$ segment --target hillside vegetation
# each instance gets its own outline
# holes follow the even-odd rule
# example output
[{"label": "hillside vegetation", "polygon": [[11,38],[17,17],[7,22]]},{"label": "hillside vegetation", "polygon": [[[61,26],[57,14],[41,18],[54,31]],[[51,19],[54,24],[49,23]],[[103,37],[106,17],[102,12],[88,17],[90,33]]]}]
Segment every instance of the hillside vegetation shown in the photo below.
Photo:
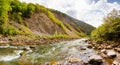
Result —
[{"label": "hillside vegetation", "polygon": [[120,10],[116,10],[114,9],[111,13],[107,14],[109,15],[104,18],[104,23],[99,27],[93,31],[91,35],[92,37],[93,38],[98,41],[109,41],[120,42]]},{"label": "hillside vegetation", "polygon": [[[87,24],[82,22],[84,25],[85,26],[76,25],[77,23],[75,19],[73,18],[71,18],[65,14],[64,14],[57,11],[46,8],[45,7],[38,4],[36,4],[21,2],[17,0],[0,0],[0,34],[6,36],[13,36],[18,35],[29,36],[33,36],[39,38],[54,38],[58,37],[65,38],[76,38],[83,37],[90,33],[90,32],[95,28]],[[88,29],[89,27],[89,32],[86,31],[85,28]],[[61,15],[65,15],[66,16],[61,16]],[[57,12],[59,13],[57,14],[56,14]],[[63,17],[62,18],[62,19],[59,18]],[[67,18],[64,18],[65,17]],[[85,29],[82,29],[83,28]]]}]

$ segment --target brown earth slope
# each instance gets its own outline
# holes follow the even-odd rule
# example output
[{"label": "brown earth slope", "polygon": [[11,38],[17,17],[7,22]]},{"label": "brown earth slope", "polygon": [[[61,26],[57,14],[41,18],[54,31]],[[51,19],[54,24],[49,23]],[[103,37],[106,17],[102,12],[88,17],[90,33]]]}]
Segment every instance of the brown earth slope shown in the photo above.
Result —
[{"label": "brown earth slope", "polygon": [[[93,27],[92,26],[85,23],[77,20],[79,23],[80,24],[81,22],[81,25],[78,25],[76,21],[76,19],[72,18],[71,18],[67,15],[64,14],[57,11],[52,11],[57,19],[58,19],[63,23],[66,28],[66,31],[57,24],[52,21],[47,15],[41,12],[37,13],[39,12],[33,14],[31,17],[32,18],[25,18],[25,23],[27,27],[28,25],[28,27],[33,33],[34,34],[40,35],[41,36],[48,35],[52,35],[56,33],[56,32],[62,34],[68,34],[66,35],[77,37],[86,35],[86,33],[89,33],[95,28]],[[89,31],[86,31],[87,30]]]}]

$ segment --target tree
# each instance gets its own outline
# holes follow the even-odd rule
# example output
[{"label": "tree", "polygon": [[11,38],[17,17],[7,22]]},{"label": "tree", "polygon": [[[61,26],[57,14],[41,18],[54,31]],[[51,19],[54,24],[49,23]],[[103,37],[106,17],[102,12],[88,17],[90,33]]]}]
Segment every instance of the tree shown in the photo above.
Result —
[{"label": "tree", "polygon": [[7,30],[5,30],[7,27],[8,15],[8,13],[10,9],[10,5],[9,0],[0,0],[0,33],[3,33]]},{"label": "tree", "polygon": [[109,15],[104,18],[104,22],[101,26],[94,30],[91,34],[92,38],[96,39],[97,40],[114,40],[115,41],[119,39],[120,37],[120,18],[119,14],[120,14],[119,10],[115,10],[115,8],[112,12],[111,10],[111,13],[107,14]]}]

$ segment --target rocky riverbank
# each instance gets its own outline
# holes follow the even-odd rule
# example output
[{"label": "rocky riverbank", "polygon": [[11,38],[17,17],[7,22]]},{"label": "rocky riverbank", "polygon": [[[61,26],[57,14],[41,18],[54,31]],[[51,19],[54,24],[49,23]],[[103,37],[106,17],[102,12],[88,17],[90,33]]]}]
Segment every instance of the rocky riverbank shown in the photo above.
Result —
[{"label": "rocky riverbank", "polygon": [[27,45],[37,45],[47,43],[47,44],[50,43],[48,44],[55,43],[56,43],[64,41],[68,41],[76,39],[77,38],[42,38],[36,39],[23,36],[7,37],[1,36],[0,37],[0,46],[7,45],[13,45],[17,46],[18,45],[22,46]]},{"label": "rocky riverbank", "polygon": [[[20,50],[23,52],[19,53],[19,58],[15,59],[16,60],[20,61],[18,62],[13,60],[8,61],[6,62],[12,65],[14,65],[14,63],[18,63],[18,65],[19,65],[19,62],[20,62],[24,63],[21,65],[31,65],[31,64],[34,65],[105,65],[105,62],[103,58],[98,54],[97,55],[96,51],[92,48],[89,46],[91,45],[85,42],[86,39],[75,39],[77,40],[66,41],[58,43],[52,44],[45,44],[39,45],[17,46],[0,46],[0,50],[5,49],[7,50],[4,52],[12,53],[8,51],[7,52],[8,48],[10,51],[10,49],[14,51],[18,51]],[[4,58],[0,60],[3,60],[6,56],[5,57],[1,55],[1,57],[2,57]],[[8,55],[12,58],[13,58],[10,54]],[[0,52],[6,55],[1,51]],[[26,64],[26,63],[30,63],[30,64]],[[33,61],[35,62],[30,62]],[[13,54],[14,56],[14,53]],[[12,61],[12,64],[11,62]]]},{"label": "rocky riverbank", "polygon": [[[90,65],[88,64],[93,65],[119,65],[120,63],[120,49],[119,44],[111,44],[103,42],[101,43],[95,43],[91,41],[93,40],[87,39],[82,39],[74,41],[73,39],[65,39],[61,38],[47,39],[43,38],[39,39],[33,39],[22,37],[16,37],[12,38],[8,37],[0,37],[0,42],[1,46],[7,45],[14,46],[12,45],[18,46],[16,45],[21,46],[28,45],[28,47],[24,47],[21,49],[19,49],[25,51],[31,49],[35,49],[39,47],[40,46],[40,48],[39,50],[37,49],[36,51],[40,51],[40,50],[41,49],[44,49],[42,50],[41,51],[48,51],[45,49],[49,48],[53,50],[53,51],[50,50],[51,54],[54,50],[55,53],[60,52],[61,52],[61,53],[57,55],[64,56],[65,54],[66,58],[61,62],[60,61],[56,62],[58,61],[54,61],[58,64],[66,63],[72,65],[72,64],[83,65]],[[50,43],[45,45],[45,48],[40,45],[38,44],[42,44],[45,43]],[[53,45],[53,48],[47,46],[52,45]],[[72,41],[66,42],[64,42],[69,40],[73,40]],[[54,49],[56,48],[56,49],[60,48],[59,51]],[[50,44],[52,43],[56,43],[54,47],[54,44]],[[62,43],[57,43],[57,42],[61,42]],[[60,41],[64,41],[63,43]],[[66,51],[67,49],[66,54],[65,51],[65,49]],[[67,62],[63,62],[64,60]],[[68,52],[69,50],[69,53],[67,53]],[[36,47],[37,45],[38,47]],[[59,47],[57,48],[55,47]],[[35,52],[37,53],[39,52]],[[63,52],[64,54],[62,54]],[[51,61],[50,63],[52,63]],[[23,56],[23,53],[22,54]]]},{"label": "rocky riverbank", "polygon": [[106,41],[102,42],[95,42],[97,43],[93,42],[91,41],[93,40],[88,39],[90,40],[86,40],[86,43],[87,41],[90,45],[91,43],[91,46],[88,46],[93,48],[98,51],[96,52],[103,57],[105,60],[106,58],[106,60],[108,63],[108,65],[120,65],[120,44],[119,43],[115,43],[111,42],[113,43],[109,42],[104,42]]}]

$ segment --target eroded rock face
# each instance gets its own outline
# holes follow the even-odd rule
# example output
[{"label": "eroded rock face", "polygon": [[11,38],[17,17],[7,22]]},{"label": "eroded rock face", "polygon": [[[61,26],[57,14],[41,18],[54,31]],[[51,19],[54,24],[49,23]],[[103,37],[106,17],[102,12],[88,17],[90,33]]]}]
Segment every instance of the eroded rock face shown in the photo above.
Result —
[{"label": "eroded rock face", "polygon": [[103,61],[102,57],[97,55],[94,55],[90,57],[89,64],[94,65],[102,65]]}]

